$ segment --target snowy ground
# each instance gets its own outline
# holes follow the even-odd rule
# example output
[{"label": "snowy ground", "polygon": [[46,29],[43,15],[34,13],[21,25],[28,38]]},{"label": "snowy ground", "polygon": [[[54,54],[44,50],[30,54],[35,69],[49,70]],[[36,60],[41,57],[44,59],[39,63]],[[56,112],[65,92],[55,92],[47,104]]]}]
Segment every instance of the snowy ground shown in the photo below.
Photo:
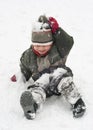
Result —
[{"label": "snowy ground", "polygon": [[[93,0],[59,0],[61,1],[55,0],[45,0],[47,1],[41,0],[0,0],[0,130],[45,130],[50,129],[48,130],[54,129],[61,130],[93,130],[93,122],[92,124],[93,116],[93,100],[92,102],[93,94],[93,81],[92,77],[93,71],[93,47],[92,43],[93,39]],[[86,103],[87,109],[86,114],[82,118],[78,119],[74,119],[71,112],[70,107],[62,98],[58,97],[53,97],[47,100],[42,111],[37,116],[35,120],[31,121],[27,120],[23,115],[23,112],[20,106],[19,101],[20,95],[22,91],[24,91],[25,87],[21,81],[20,76],[18,82],[12,83],[10,80],[11,75],[15,73],[19,72],[19,60],[22,53],[25,50],[29,47],[31,43],[30,39],[31,27],[32,22],[41,14],[45,14],[48,16],[54,16],[58,21],[60,25],[64,29],[70,34],[74,37],[75,44],[70,54],[67,62],[67,66],[71,67],[73,71],[74,75],[74,80],[76,84],[79,88]]]}]

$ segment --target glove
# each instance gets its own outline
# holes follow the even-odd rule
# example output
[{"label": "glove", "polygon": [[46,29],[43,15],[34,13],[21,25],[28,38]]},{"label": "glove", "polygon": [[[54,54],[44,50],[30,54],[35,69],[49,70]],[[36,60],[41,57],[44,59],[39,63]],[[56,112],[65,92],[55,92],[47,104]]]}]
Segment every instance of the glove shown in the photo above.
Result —
[{"label": "glove", "polygon": [[51,18],[50,16],[48,21],[52,31],[52,33],[56,33],[57,29],[58,31],[59,25],[56,19],[52,17]]},{"label": "glove", "polygon": [[17,80],[15,73],[11,78],[10,78],[12,82],[16,82]]},{"label": "glove", "polygon": [[24,82],[25,84],[26,80],[26,79],[23,74],[19,71],[19,72],[13,75],[10,79],[12,82]]},{"label": "glove", "polygon": [[48,68],[45,69],[41,71],[40,73],[39,71],[40,75],[47,73],[50,73],[50,69]]}]

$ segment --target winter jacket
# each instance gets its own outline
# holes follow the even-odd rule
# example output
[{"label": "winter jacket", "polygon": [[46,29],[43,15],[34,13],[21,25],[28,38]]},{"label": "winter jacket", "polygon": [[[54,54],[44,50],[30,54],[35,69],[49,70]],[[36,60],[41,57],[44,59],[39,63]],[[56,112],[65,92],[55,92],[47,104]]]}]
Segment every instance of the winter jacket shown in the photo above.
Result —
[{"label": "winter jacket", "polygon": [[36,80],[44,73],[50,73],[56,68],[60,66],[65,66],[66,60],[71,48],[72,48],[73,44],[73,38],[66,33],[63,29],[59,28],[59,29],[56,34],[53,35],[54,41],[53,45],[49,52],[46,56],[42,57],[38,57],[33,51],[32,46],[23,53],[20,59],[20,65],[21,71],[26,79],[27,80],[29,80],[30,76],[31,77],[35,80]]}]

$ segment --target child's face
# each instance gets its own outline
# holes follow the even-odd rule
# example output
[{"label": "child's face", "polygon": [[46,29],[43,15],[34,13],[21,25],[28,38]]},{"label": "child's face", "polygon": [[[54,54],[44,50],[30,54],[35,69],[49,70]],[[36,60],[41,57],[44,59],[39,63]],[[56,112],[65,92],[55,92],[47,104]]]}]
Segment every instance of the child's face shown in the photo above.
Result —
[{"label": "child's face", "polygon": [[46,46],[42,45],[33,45],[34,50],[36,50],[38,52],[40,52],[38,53],[42,55],[48,52],[51,48],[52,45],[44,45]]}]

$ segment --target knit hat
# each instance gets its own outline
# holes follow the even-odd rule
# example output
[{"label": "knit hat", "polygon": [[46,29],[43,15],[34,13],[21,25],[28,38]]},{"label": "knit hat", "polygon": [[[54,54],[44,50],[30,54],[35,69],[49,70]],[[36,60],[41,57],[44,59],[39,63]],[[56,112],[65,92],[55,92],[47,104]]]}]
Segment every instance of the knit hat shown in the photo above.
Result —
[{"label": "knit hat", "polygon": [[51,30],[48,23],[47,23],[38,22],[34,23],[32,30],[32,44],[35,45],[51,45],[53,43],[53,39]]}]

